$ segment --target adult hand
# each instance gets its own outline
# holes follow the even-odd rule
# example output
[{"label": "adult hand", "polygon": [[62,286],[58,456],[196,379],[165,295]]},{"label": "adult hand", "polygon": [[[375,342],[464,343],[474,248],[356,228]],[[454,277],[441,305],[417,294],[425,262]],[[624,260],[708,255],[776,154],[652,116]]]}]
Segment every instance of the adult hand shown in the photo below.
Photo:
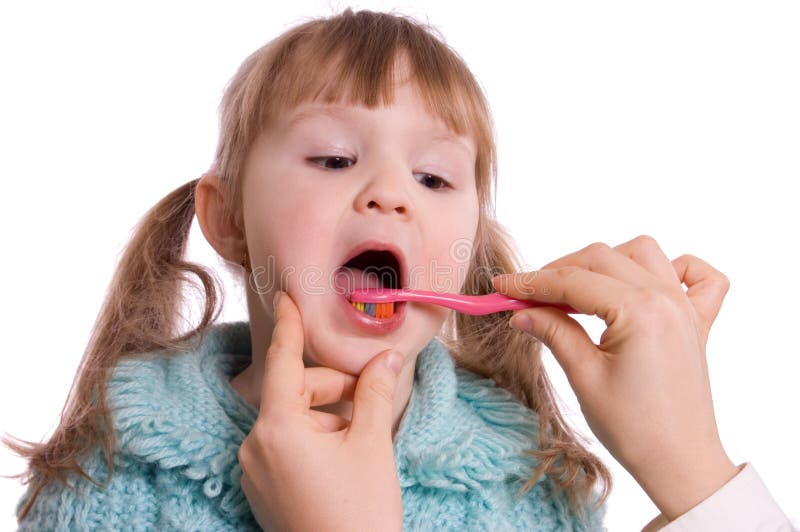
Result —
[{"label": "adult hand", "polygon": [[[398,373],[403,361],[402,355],[393,356],[390,350],[382,352],[370,361],[358,378],[325,367],[305,368],[303,362],[303,327],[300,313],[290,296],[282,291],[276,306],[276,321],[266,359],[259,412],[253,428],[241,445],[238,456],[243,471],[241,485],[256,519],[264,530],[402,530],[402,501],[394,458],[391,431],[393,397]],[[313,410],[309,407],[333,403],[342,400],[354,400],[351,422],[334,414]]]},{"label": "adult hand", "polygon": [[[673,520],[712,494],[739,472],[722,447],[714,415],[705,350],[707,338],[730,284],[726,276],[695,256],[685,254],[670,262],[653,238],[643,235],[613,248],[599,242],[547,264],[538,271],[517,273],[493,279],[496,291],[516,298],[568,305],[580,313],[599,316],[607,325],[597,346],[577,321],[553,305],[517,310],[510,321],[543,342],[557,359],[574,391],[589,427],[611,454],[630,472],[667,519]],[[522,323],[525,317],[532,322],[528,327]]]}]

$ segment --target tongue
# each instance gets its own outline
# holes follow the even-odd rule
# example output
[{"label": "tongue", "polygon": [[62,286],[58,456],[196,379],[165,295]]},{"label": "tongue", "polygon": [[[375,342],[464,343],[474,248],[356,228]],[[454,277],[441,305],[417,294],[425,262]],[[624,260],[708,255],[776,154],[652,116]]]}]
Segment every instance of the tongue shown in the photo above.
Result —
[{"label": "tongue", "polygon": [[339,294],[348,294],[351,290],[359,288],[381,288],[382,286],[378,273],[374,271],[366,272],[361,269],[350,267],[342,267],[337,271],[335,279],[335,284]]}]

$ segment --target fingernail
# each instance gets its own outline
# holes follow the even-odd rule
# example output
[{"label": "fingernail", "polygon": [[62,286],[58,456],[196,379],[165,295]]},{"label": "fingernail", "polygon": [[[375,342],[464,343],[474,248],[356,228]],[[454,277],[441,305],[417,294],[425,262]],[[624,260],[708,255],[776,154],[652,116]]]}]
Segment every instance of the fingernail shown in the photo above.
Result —
[{"label": "fingernail", "polygon": [[402,354],[396,351],[391,351],[388,355],[385,360],[387,366],[393,371],[395,375],[399,375],[403,362],[403,358]]},{"label": "fingernail", "polygon": [[494,277],[493,276],[492,283],[494,288],[499,291],[500,288],[504,286],[507,281],[509,274],[502,274]]},{"label": "fingernail", "polygon": [[510,322],[510,326],[514,328],[528,332],[531,330],[532,322],[531,318],[526,314],[517,314],[511,318]]},{"label": "fingernail", "polygon": [[277,291],[274,296],[273,299],[273,310],[275,313],[277,309],[277,305],[280,299],[282,292],[283,291]]}]

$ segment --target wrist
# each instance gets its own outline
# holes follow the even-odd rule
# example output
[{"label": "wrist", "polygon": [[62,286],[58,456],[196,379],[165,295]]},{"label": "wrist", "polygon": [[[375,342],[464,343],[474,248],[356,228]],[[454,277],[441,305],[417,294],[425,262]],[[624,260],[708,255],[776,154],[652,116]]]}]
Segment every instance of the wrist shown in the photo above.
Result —
[{"label": "wrist", "polygon": [[635,477],[638,482],[663,515],[671,521],[686,513],[709,497],[739,473],[739,469],[721,448],[712,453],[697,453],[690,459],[685,458],[677,463],[671,462],[653,463],[652,467]]}]

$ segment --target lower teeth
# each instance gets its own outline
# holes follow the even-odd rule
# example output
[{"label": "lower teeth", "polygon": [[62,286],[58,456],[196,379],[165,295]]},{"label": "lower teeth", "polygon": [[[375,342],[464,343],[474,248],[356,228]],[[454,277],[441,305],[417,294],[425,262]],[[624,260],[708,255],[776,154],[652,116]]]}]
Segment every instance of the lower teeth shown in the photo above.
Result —
[{"label": "lower teeth", "polygon": [[351,305],[362,312],[371,316],[383,319],[391,317],[394,313],[394,302],[384,303],[375,303],[353,302],[351,300]]}]

